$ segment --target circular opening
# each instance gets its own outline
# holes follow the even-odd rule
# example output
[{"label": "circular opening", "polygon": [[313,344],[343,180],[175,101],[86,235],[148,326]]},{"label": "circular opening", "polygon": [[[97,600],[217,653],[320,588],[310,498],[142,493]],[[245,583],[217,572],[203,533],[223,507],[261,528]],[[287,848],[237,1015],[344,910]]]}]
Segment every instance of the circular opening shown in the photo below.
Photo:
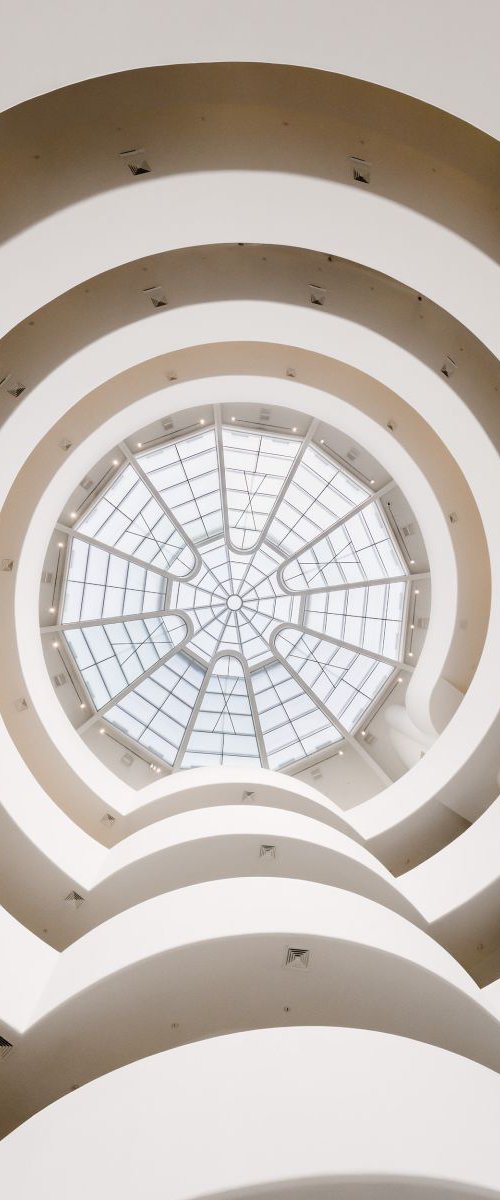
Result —
[{"label": "circular opening", "polygon": [[227,607],[232,611],[238,611],[242,606],[242,601],[241,597],[233,594],[228,597],[227,602]]}]

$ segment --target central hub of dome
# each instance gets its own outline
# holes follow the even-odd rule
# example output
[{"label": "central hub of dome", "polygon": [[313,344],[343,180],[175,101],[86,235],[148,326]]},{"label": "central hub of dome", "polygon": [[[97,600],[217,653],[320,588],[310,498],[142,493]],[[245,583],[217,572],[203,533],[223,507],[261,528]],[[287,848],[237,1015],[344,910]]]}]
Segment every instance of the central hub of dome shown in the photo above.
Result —
[{"label": "central hub of dome", "polygon": [[228,597],[227,602],[227,606],[230,610],[235,612],[239,610],[242,606],[242,598],[235,594],[233,594]]}]

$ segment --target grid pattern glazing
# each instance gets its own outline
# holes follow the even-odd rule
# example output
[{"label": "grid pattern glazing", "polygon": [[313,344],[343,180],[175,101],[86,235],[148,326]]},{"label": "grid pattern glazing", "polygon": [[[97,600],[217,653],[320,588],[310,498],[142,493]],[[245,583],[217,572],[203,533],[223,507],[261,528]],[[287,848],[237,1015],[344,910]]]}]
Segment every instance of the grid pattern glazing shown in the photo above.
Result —
[{"label": "grid pattern glazing", "polygon": [[137,564],[74,537],[72,543],[62,610],[62,622],[71,623],[145,612],[154,612],[165,607],[166,579],[162,574]]},{"label": "grid pattern glazing", "polygon": [[184,653],[178,653],[131,690],[112,708],[106,713],[106,719],[133,739],[172,766],[175,761],[186,728],[189,723],[205,674],[204,670]]},{"label": "grid pattern glazing", "polygon": [[271,523],[269,534],[269,541],[279,547],[287,557],[299,551],[302,547],[339,519],[345,517],[364,500],[368,498],[370,493],[342,470],[322,452],[313,446],[307,446],[297,469]]},{"label": "grid pattern glazing", "polygon": [[260,766],[260,757],[250,701],[243,666],[238,659],[229,656],[216,662],[200,701],[193,727],[182,762],[184,768],[207,765]]},{"label": "grid pattern glazing", "polygon": [[183,619],[173,614],[141,620],[108,623],[108,625],[93,625],[65,631],[64,636],[82,675],[96,708],[100,709],[142,674],[152,668],[186,638],[188,627]]},{"label": "grid pattern glazing", "polygon": [[357,722],[361,719],[374,698],[393,673],[391,666],[342,647],[337,647],[322,639],[294,630],[286,629],[279,632],[275,640],[276,651],[285,658],[290,667],[347,732],[351,732]]},{"label": "grid pattern glazing", "polygon": [[88,513],[75,525],[80,533],[92,538],[106,546],[114,548],[166,571],[170,570],[181,576],[188,574],[195,566],[195,558],[185,539],[169,518],[157,498],[144,482],[132,465],[128,464]]},{"label": "grid pattern glazing", "polygon": [[86,725],[103,719],[172,768],[266,762],[275,769],[286,768],[341,741],[357,729],[371,705],[398,668],[406,606],[407,571],[381,509],[371,493],[318,446],[297,438],[215,425],[137,455],[90,506],[72,533],[60,616],[64,640],[84,683],[94,713]]},{"label": "grid pattern glazing", "polygon": [[283,664],[275,662],[254,672],[252,680],[258,714],[270,767],[279,769],[290,765],[300,759],[316,753],[326,747],[342,740],[342,734],[304,691],[299,681],[293,677]]},{"label": "grid pattern glazing", "polygon": [[222,438],[227,499],[229,537],[233,547],[244,550],[251,548],[255,545],[271,513],[280,492],[301,447],[300,440],[226,428],[222,432]]},{"label": "grid pattern glazing", "polygon": [[215,430],[209,429],[200,433],[138,456],[138,461],[152,484],[191,540],[197,543],[222,532],[223,527],[222,502]]},{"label": "grid pattern glazing", "polygon": [[387,527],[375,503],[372,503],[327,535],[306,547],[287,564],[283,571],[283,581],[292,591],[317,590],[370,579],[384,578],[406,573],[403,562],[392,541]]},{"label": "grid pattern glazing", "polygon": [[307,628],[324,633],[336,639],[392,659],[398,659],[403,625],[406,584],[399,582],[316,594],[312,594],[306,601],[304,624]]}]

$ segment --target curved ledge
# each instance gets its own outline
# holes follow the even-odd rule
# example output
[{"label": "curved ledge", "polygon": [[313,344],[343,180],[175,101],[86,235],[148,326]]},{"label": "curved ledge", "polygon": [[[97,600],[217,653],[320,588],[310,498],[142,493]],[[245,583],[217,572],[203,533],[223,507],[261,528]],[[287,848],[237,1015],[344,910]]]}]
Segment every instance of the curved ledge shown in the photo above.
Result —
[{"label": "curved ledge", "polygon": [[[102,74],[103,65],[107,74],[165,63],[212,62],[282,62],[354,76],[419,99],[498,136],[500,120],[496,98],[497,62],[494,48],[500,33],[496,8],[481,0],[475,14],[482,33],[480,41],[471,37],[470,11],[461,12],[462,19],[453,23],[453,53],[443,62],[442,47],[449,37],[451,16],[457,15],[455,7],[426,8],[420,13],[402,12],[397,0],[386,0],[383,15],[376,14],[360,0],[353,3],[337,2],[333,10],[329,0],[318,0],[312,20],[298,8],[291,22],[287,0],[259,1],[252,16],[241,6],[236,22],[231,0],[215,0],[210,25],[200,21],[198,0],[186,0],[181,13],[170,3],[152,0],[139,27],[134,0],[123,0],[121,37],[117,39],[114,11],[104,10],[93,0],[70,20],[64,9],[49,10],[44,20],[35,4],[26,0],[12,13],[11,36],[12,56],[6,64],[0,97],[1,107],[5,109],[33,96]],[[14,65],[22,58],[26,68],[21,74]],[[99,45],[96,51],[94,30],[99,27]],[[60,49],[57,56],[48,52],[56,43]],[[410,57],[407,52],[409,43],[414,49]],[[468,62],[466,74],[461,67]]]},{"label": "curved ledge", "polygon": [[167,1186],[170,1200],[233,1200],[237,1197],[269,1197],[352,1196],[352,1200],[379,1200],[387,1194],[406,1200],[477,1197],[492,1200],[500,1195],[498,1147],[499,1077],[461,1057],[409,1039],[355,1029],[291,1027],[226,1036],[159,1054],[107,1075],[44,1110],[3,1141],[0,1150],[0,1168],[5,1186],[20,1200],[68,1200],[119,1194],[122,1200],[134,1200],[143,1191],[146,1162],[149,1194],[161,1196]]},{"label": "curved ledge", "polygon": [[[32,1010],[27,1026],[10,1034],[16,1048],[16,1071],[6,1083],[5,1130],[71,1088],[76,1076],[80,1083],[137,1058],[185,1041],[192,1041],[226,1031],[287,1023],[357,1025],[412,1037],[449,1049],[500,1070],[500,1024],[482,1004],[479,989],[444,949],[406,919],[364,897],[332,887],[295,879],[245,878],[199,884],[146,901],[92,930],[58,956],[48,980],[45,971],[31,981]],[[308,969],[285,969],[286,953],[291,945],[309,950]],[[200,1004],[199,980],[210,980]],[[64,1057],[55,1051],[63,1041]]]}]

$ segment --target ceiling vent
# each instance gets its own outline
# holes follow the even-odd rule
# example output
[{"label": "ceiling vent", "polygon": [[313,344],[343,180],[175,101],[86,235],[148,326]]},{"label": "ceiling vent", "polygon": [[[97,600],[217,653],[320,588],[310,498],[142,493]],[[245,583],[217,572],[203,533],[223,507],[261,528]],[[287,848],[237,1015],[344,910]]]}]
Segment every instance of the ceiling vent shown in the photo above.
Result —
[{"label": "ceiling vent", "polygon": [[7,572],[12,572],[14,564],[14,560],[9,558],[3,558],[1,561],[1,570]]},{"label": "ceiling vent", "polygon": [[1,389],[14,398],[18,398],[26,391],[26,386],[9,374],[0,379],[0,389]]},{"label": "ceiling vent", "polygon": [[75,891],[71,890],[65,897],[65,902],[75,909],[78,909],[84,902],[84,897]]},{"label": "ceiling vent", "polygon": [[259,857],[261,858],[276,859],[276,846],[269,844],[261,844],[259,852]]},{"label": "ceiling vent", "polygon": [[310,301],[312,305],[321,307],[325,305],[326,299],[326,289],[314,285],[310,285]]},{"label": "ceiling vent", "polygon": [[41,577],[41,582],[44,584],[51,584],[53,577],[53,573],[50,571],[43,571]]},{"label": "ceiling vent", "polygon": [[67,438],[63,438],[59,443],[59,447],[65,452],[69,451],[72,446],[72,442]]},{"label": "ceiling vent", "polygon": [[409,523],[408,525],[402,526],[401,531],[404,537],[407,538],[415,534],[415,526],[413,523]]},{"label": "ceiling vent", "polygon": [[174,427],[173,425],[173,421],[171,420],[165,420],[161,422],[164,429],[168,433],[172,431]]},{"label": "ceiling vent", "polygon": [[112,827],[114,824],[116,819],[114,815],[110,813],[105,813],[101,819],[101,824],[106,827]]},{"label": "ceiling vent", "polygon": [[458,522],[458,514],[454,511],[450,513],[449,514],[449,522],[453,524]]},{"label": "ceiling vent", "polygon": [[24,697],[20,698],[15,701],[15,707],[17,711],[22,712],[28,710],[28,704],[26,699]]},{"label": "ceiling vent", "polygon": [[427,629],[429,624],[429,617],[419,617],[416,622],[418,629]]},{"label": "ceiling vent", "polygon": [[59,688],[63,686],[67,683],[67,678],[63,671],[55,675],[53,678],[54,683],[56,688]]},{"label": "ceiling vent", "polygon": [[359,449],[355,447],[351,447],[346,455],[347,459],[353,462],[359,457],[360,453]]},{"label": "ceiling vent", "polygon": [[284,965],[285,968],[295,970],[306,970],[309,965],[310,952],[306,949],[292,947],[288,947],[285,954]]},{"label": "ceiling vent", "polygon": [[143,289],[143,293],[150,301],[154,309],[159,309],[167,306],[168,302],[163,288],[159,286]]},{"label": "ceiling vent", "polygon": [[364,160],[355,156],[351,156],[349,160],[352,168],[352,175],[354,182],[365,185],[369,185],[371,177],[371,164]]},{"label": "ceiling vent", "polygon": [[242,792],[242,803],[252,803],[256,798],[256,794],[254,791],[246,790]]},{"label": "ceiling vent", "polygon": [[94,482],[91,478],[87,476],[81,481],[80,485],[82,489],[88,492],[93,488]]},{"label": "ceiling vent", "polygon": [[286,377],[289,378],[296,378],[297,373],[295,368],[291,367],[287,367],[286,370]]},{"label": "ceiling vent", "polygon": [[122,755],[120,760],[122,764],[127,767],[131,767],[134,761],[134,756],[131,752],[127,752]]},{"label": "ceiling vent", "polygon": [[259,422],[269,423],[271,416],[271,410],[267,408],[261,408],[259,415]]},{"label": "ceiling vent", "polygon": [[311,770],[311,777],[316,780],[321,779],[322,777],[322,772],[318,765]]},{"label": "ceiling vent", "polygon": [[363,744],[368,745],[372,745],[376,739],[374,735],[367,731],[363,731]]},{"label": "ceiling vent", "polygon": [[0,1035],[0,1059],[4,1059],[7,1058],[13,1049],[13,1044],[4,1037]]},{"label": "ceiling vent", "polygon": [[151,172],[151,168],[146,159],[144,150],[136,148],[124,151],[120,153],[120,157],[126,164],[129,170],[134,177],[143,175]]},{"label": "ceiling vent", "polygon": [[454,373],[456,369],[456,362],[449,356],[447,356],[441,368],[441,372],[446,378],[450,378]]}]

